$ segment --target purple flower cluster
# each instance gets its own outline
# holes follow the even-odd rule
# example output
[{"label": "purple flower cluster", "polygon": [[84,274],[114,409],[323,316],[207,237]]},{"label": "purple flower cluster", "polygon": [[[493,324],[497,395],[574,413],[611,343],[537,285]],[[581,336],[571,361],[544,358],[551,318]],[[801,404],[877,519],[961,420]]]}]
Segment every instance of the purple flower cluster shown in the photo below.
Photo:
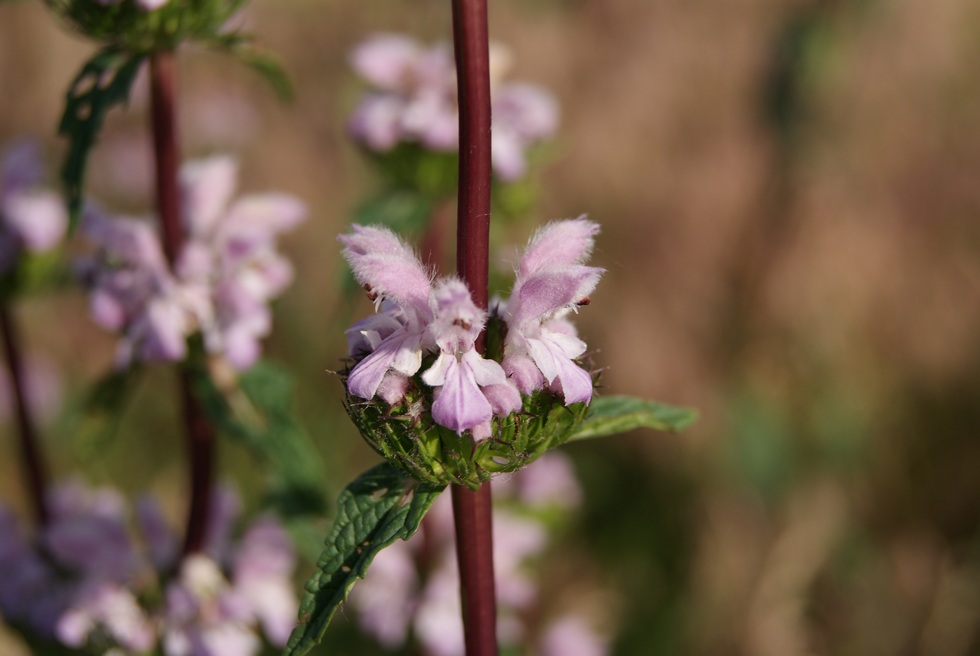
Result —
[{"label": "purple flower cluster", "polygon": [[82,228],[96,251],[82,263],[81,274],[91,288],[91,314],[98,325],[123,335],[116,361],[124,367],[134,360],[173,361],[185,358],[187,337],[200,330],[209,352],[223,354],[234,367],[242,370],[253,364],[261,354],[260,339],[271,331],[271,314],[267,304],[287,287],[293,276],[292,266],[276,251],[276,237],[299,223],[305,216],[305,206],[293,196],[275,193],[249,195],[232,202],[238,167],[230,157],[215,157],[186,164],[180,174],[187,239],[172,269],[166,261],[158,234],[147,221],[110,217],[93,206],[87,209]]},{"label": "purple flower cluster", "polygon": [[[452,151],[458,149],[458,113],[455,65],[451,49],[444,45],[425,48],[409,37],[390,34],[378,34],[369,38],[351,53],[351,63],[356,72],[373,87],[356,109],[350,122],[350,134],[371,151],[386,152],[402,142],[417,143],[434,151]],[[509,57],[500,46],[491,49],[492,141],[492,158],[494,171],[502,180],[511,181],[523,177],[527,170],[526,149],[552,136],[558,125],[558,105],[548,92],[535,85],[499,82]]]},{"label": "purple flower cluster", "polygon": [[[592,381],[590,374],[574,361],[586,351],[586,344],[578,338],[567,316],[587,301],[604,270],[582,264],[590,255],[599,226],[581,218],[554,222],[537,231],[521,256],[510,301],[498,303],[496,308],[506,325],[506,342],[500,360],[484,358],[473,347],[487,320],[486,313],[475,305],[466,286],[454,277],[434,281],[410,247],[387,228],[354,226],[352,234],[340,236],[346,258],[359,282],[367,289],[380,311],[347,330],[349,354],[357,361],[346,380],[349,394],[364,399],[380,398],[392,405],[400,402],[413,385],[423,384],[434,389],[432,420],[459,433],[470,429],[477,440],[490,437],[492,416],[503,417],[522,409],[521,395],[545,389],[563,396],[566,404],[591,401]],[[418,378],[425,354],[435,354],[435,361]]]},{"label": "purple flower cluster", "polygon": [[[536,649],[527,651],[545,656],[601,656],[609,651],[605,640],[575,611],[541,626],[533,624],[541,617],[538,590],[529,565],[543,554],[548,545],[548,529],[542,518],[560,515],[576,506],[582,495],[571,464],[565,455],[552,450],[537,460],[532,471],[526,469],[500,480],[495,489],[494,534],[494,568],[500,612],[498,630],[502,646],[537,645]],[[404,645],[411,635],[431,656],[461,656],[465,653],[459,601],[459,578],[453,550],[452,508],[447,495],[443,495],[430,510],[419,533],[407,542],[398,541],[377,555],[364,581],[352,590],[349,603],[356,609],[358,624],[384,647],[391,649]]]},{"label": "purple flower cluster", "polygon": [[41,188],[46,176],[41,161],[39,145],[32,140],[21,140],[10,145],[0,158],[0,275],[5,274],[16,266],[18,259],[23,252],[40,253],[51,249],[63,239],[67,225],[67,216],[62,199],[57,193]]},{"label": "purple flower cluster", "polygon": [[[112,489],[92,489],[76,482],[57,487],[49,494],[50,522],[32,541],[23,532],[11,512],[0,507],[0,569],[7,577],[0,589],[0,614],[5,620],[38,637],[56,641],[68,647],[108,651],[114,647],[126,653],[147,652],[160,645],[165,656],[246,656],[260,652],[263,644],[259,631],[272,646],[284,645],[294,621],[297,605],[290,582],[296,559],[288,536],[273,518],[261,518],[252,524],[237,545],[231,543],[230,529],[235,519],[237,500],[226,489],[219,492],[212,507],[213,527],[205,553],[184,560],[175,579],[161,583],[160,575],[175,568],[178,541],[154,502],[146,497],[137,504],[137,523],[142,531],[138,541],[130,537],[125,500]],[[162,604],[145,601],[163,598]]]}]

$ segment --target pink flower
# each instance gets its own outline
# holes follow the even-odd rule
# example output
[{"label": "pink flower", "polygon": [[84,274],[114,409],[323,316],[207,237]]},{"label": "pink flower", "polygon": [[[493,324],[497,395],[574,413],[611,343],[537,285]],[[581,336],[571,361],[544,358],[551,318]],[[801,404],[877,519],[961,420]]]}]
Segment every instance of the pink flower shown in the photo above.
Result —
[{"label": "pink flower", "polygon": [[288,535],[278,521],[269,516],[255,521],[245,533],[234,559],[233,570],[233,585],[237,594],[249,604],[256,618],[261,622],[265,635],[273,646],[284,647],[295,624],[298,602],[293,591],[292,576],[296,563],[295,554]]},{"label": "pink flower", "polygon": [[609,642],[607,638],[598,634],[587,623],[584,619],[573,616],[566,616],[550,625],[543,636],[539,652],[540,656],[604,656],[609,653]]},{"label": "pink flower", "polygon": [[428,304],[431,287],[429,275],[410,247],[387,228],[353,226],[353,234],[339,237],[345,247],[343,253],[353,270],[356,279],[375,296],[379,305],[385,299],[398,309],[388,310],[385,318],[359,328],[355,343],[372,347],[372,352],[352,369],[347,381],[348,391],[355,396],[367,399],[373,398],[386,375],[390,372],[412,377],[420,369],[423,349],[430,344],[426,339],[426,328],[433,316]]},{"label": "pink flower", "polygon": [[[417,143],[438,153],[457,150],[459,114],[456,97],[456,74],[452,50],[444,44],[426,47],[403,35],[379,34],[371,37],[355,48],[350,57],[352,67],[372,87],[355,110],[349,123],[349,132],[354,139],[373,151],[387,152],[401,143]],[[493,120],[492,160],[494,171],[502,180],[511,181],[524,177],[527,171],[526,150],[535,144],[552,136],[558,124],[557,104],[551,95],[539,87],[526,84],[498,84],[500,62],[509,58],[499,46],[491,49]]]},{"label": "pink flower", "polygon": [[51,249],[63,239],[67,225],[67,214],[62,200],[57,193],[41,188],[44,176],[38,144],[30,140],[23,140],[14,143],[4,152],[0,164],[0,274],[15,266],[21,252],[40,253]]},{"label": "pink flower", "polygon": [[122,333],[123,338],[117,353],[117,366],[126,367],[134,360],[157,361],[173,361],[182,359],[186,354],[186,339],[198,326],[208,321],[211,310],[205,288],[183,284],[173,276],[166,263],[158,235],[148,222],[124,218],[110,218],[94,206],[88,206],[83,217],[82,230],[97,250],[80,265],[82,277],[93,290],[90,303],[93,320],[104,328]]},{"label": "pink flower", "polygon": [[430,325],[431,334],[440,351],[435,363],[422,376],[423,381],[436,389],[432,412],[434,421],[459,433],[485,425],[482,436],[489,437],[489,423],[495,410],[481,388],[498,385],[506,390],[508,383],[504,370],[497,362],[483,358],[474,349],[474,344],[485,323],[485,313],[476,307],[466,286],[460,280],[450,279],[439,283],[432,292],[433,321]]},{"label": "pink flower", "polygon": [[260,339],[270,332],[272,321],[268,305],[293,279],[292,265],[276,251],[277,235],[296,226],[305,216],[305,206],[292,196],[274,193],[248,195],[232,202],[238,167],[230,157],[215,157],[186,164],[181,175],[187,238],[173,271],[166,263],[159,237],[147,222],[109,218],[94,207],[88,208],[82,227],[97,251],[80,267],[92,290],[91,305],[93,318],[101,326],[124,334],[117,361],[125,367],[133,360],[172,361],[185,358],[187,337],[201,330],[208,351],[223,354],[230,364],[240,370],[251,366],[261,354]]},{"label": "pink flower", "polygon": [[204,325],[206,346],[213,352],[223,353],[231,364],[240,370],[250,367],[261,354],[259,340],[271,331],[271,316],[267,304],[285,289],[293,279],[291,264],[276,251],[275,241],[280,233],[292,229],[305,218],[306,208],[297,198],[279,193],[252,194],[230,202],[237,179],[237,164],[229,157],[214,157],[186,164],[181,172],[185,216],[190,237],[175,268],[183,281],[210,289],[213,321]]},{"label": "pink flower", "polygon": [[580,217],[575,220],[557,221],[543,227],[532,237],[520,260],[516,280],[504,314],[508,329],[503,367],[523,393],[530,393],[546,385],[563,394],[566,404],[590,401],[592,392],[592,376],[573,361],[586,351],[586,343],[579,339],[565,317],[580,305],[585,304],[604,270],[580,264],[590,255],[599,226]]},{"label": "pink flower", "polygon": [[157,643],[154,627],[132,593],[120,586],[103,583],[84,587],[74,599],[67,611],[57,619],[56,634],[58,638],[66,646],[78,648],[85,646],[90,634],[101,626],[118,645],[132,652],[147,652]]}]

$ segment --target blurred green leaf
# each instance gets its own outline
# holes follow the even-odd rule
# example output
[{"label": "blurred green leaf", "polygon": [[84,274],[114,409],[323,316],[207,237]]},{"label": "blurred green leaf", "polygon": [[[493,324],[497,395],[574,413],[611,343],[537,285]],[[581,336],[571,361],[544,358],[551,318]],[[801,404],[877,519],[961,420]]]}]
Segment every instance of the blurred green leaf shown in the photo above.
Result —
[{"label": "blurred green leaf", "polygon": [[385,189],[356,208],[353,215],[353,222],[364,225],[377,224],[386,226],[401,234],[421,234],[425,229],[432,215],[435,204],[433,200],[409,189],[389,187]]},{"label": "blurred green leaf", "polygon": [[326,510],[321,461],[308,436],[294,416],[292,407],[293,383],[291,376],[282,368],[264,362],[256,365],[240,376],[235,386],[221,390],[204,367],[192,369],[195,392],[210,418],[220,430],[242,443],[270,466],[271,484],[265,502],[287,521],[298,517],[324,514]]},{"label": "blurred green leaf", "polygon": [[282,101],[291,101],[294,97],[293,85],[289,75],[278,56],[268,51],[255,47],[252,36],[238,33],[227,33],[218,36],[210,41],[210,45],[219,50],[226,52],[254,70],[269,84]]},{"label": "blurred green leaf", "polygon": [[100,456],[116,434],[122,419],[126,404],[134,395],[142,376],[143,368],[134,366],[121,371],[114,370],[102,376],[91,389],[82,406],[80,422],[75,431],[75,450],[81,460],[90,460]]},{"label": "blurred green leaf", "polygon": [[643,427],[657,430],[675,432],[685,429],[697,419],[697,412],[693,409],[678,407],[627,396],[608,396],[595,398],[590,405],[589,414],[572,435],[569,441],[608,436]]},{"label": "blurred green leaf", "polygon": [[379,552],[399,539],[407,539],[414,534],[424,516],[444,487],[420,485],[389,463],[382,463],[367,471],[345,488],[338,501],[338,513],[332,529],[327,538],[315,572],[306,585],[307,592],[300,606],[298,626],[294,629],[285,651],[286,656],[299,656],[308,652],[321,640],[334,614],[358,578],[363,578],[370,564]]},{"label": "blurred green leaf", "polygon": [[59,134],[69,139],[69,149],[62,171],[62,180],[66,187],[70,216],[70,231],[75,228],[81,209],[86,165],[89,152],[95,144],[106,115],[113,106],[126,103],[134,80],[144,59],[144,55],[128,53],[115,45],[101,50],[87,62],[73,82],[66,96],[66,105],[58,129]]}]

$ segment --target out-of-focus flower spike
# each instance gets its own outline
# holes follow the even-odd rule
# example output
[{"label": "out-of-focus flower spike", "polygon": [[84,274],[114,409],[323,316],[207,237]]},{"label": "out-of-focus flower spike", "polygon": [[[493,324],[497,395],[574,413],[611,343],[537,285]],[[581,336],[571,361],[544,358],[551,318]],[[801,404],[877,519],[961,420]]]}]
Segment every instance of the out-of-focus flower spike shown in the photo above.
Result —
[{"label": "out-of-focus flower spike", "polygon": [[307,206],[295,196],[281,193],[265,193],[245,196],[231,205],[218,231],[219,235],[231,237],[259,237],[263,238],[293,229],[307,217]]},{"label": "out-of-focus flower spike", "polygon": [[403,88],[410,80],[411,69],[415,64],[422,50],[417,42],[405,36],[394,34],[374,34],[356,47],[350,54],[350,63],[353,69],[368,82],[381,89],[394,90]]},{"label": "out-of-focus flower spike", "polygon": [[60,242],[65,233],[68,221],[64,203],[60,196],[52,191],[27,191],[9,195],[3,199],[0,212],[7,226],[19,236],[25,249],[31,252],[41,252],[51,249]]},{"label": "out-of-focus flower spike", "polygon": [[238,177],[238,165],[235,159],[229,156],[214,156],[208,158],[189,162],[181,167],[180,179],[184,208],[183,216],[191,235],[206,235],[211,233],[222,218],[235,190]]}]

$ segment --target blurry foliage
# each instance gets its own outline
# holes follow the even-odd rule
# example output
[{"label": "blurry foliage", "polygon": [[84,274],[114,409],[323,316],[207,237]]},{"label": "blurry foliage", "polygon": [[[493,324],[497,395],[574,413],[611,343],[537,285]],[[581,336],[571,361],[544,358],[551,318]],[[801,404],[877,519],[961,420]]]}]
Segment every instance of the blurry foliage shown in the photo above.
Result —
[{"label": "blurry foliage", "polygon": [[58,129],[59,134],[69,139],[70,146],[62,171],[62,181],[67,192],[70,217],[70,231],[74,229],[80,217],[84,193],[85,173],[89,153],[96,143],[107,114],[114,106],[127,103],[131,88],[145,56],[128,53],[112,45],[99,51],[86,63],[69,88],[66,98],[64,111]]}]

